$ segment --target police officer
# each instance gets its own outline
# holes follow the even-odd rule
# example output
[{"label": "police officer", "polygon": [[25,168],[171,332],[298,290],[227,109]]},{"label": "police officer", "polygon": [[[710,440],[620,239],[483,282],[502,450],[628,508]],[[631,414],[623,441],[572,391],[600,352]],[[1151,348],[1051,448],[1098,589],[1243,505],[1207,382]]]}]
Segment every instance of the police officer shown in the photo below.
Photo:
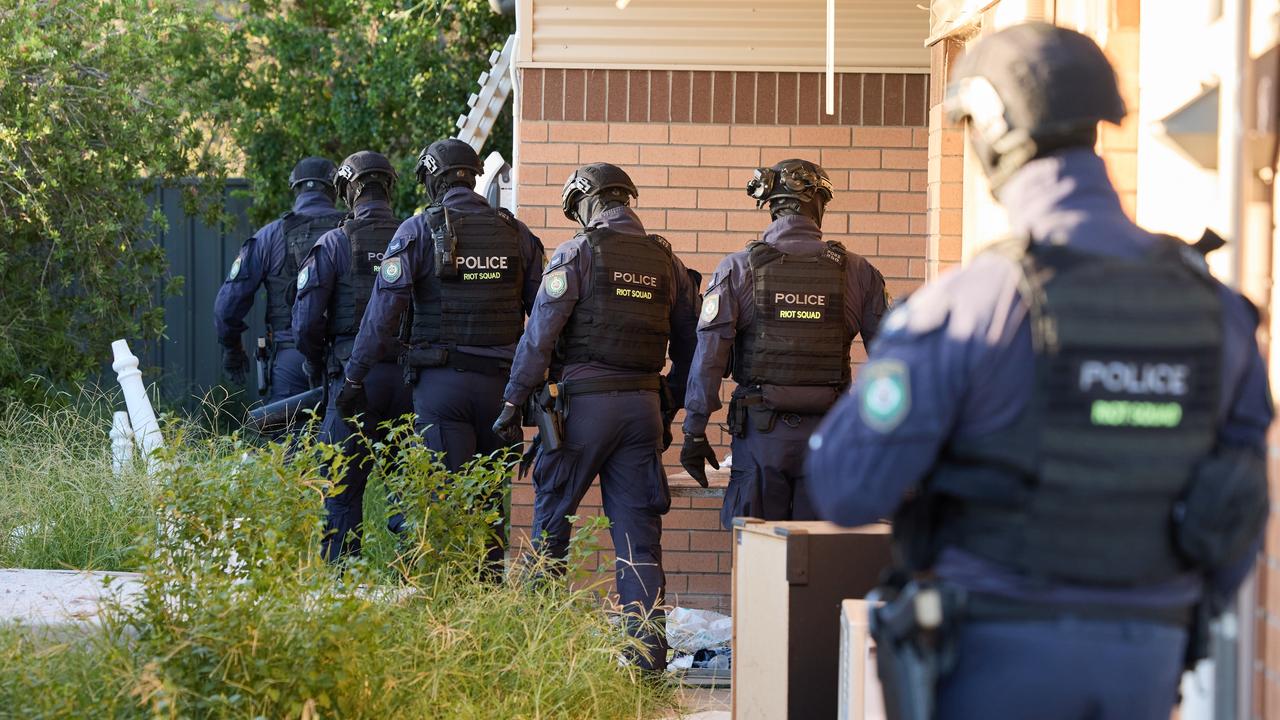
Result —
[{"label": "police officer", "polygon": [[[671,506],[662,458],[665,422],[681,403],[695,343],[698,282],[673,253],[665,238],[648,234],[629,203],[639,193],[629,176],[615,165],[596,163],[583,166],[570,175],[561,195],[565,217],[582,225],[583,231],[558,247],[544,272],[528,327],[520,342],[495,431],[512,442],[519,442],[522,405],[543,384],[556,352],[551,385],[542,388],[540,396],[563,421],[562,439],[545,438],[532,470],[536,494],[532,534],[536,548],[550,558],[564,558],[572,528],[569,521],[595,477],[599,474],[605,514],[609,517],[616,556],[617,589],[634,632],[641,636],[649,651],[634,660],[643,669],[665,669],[666,640],[650,626],[637,630],[636,617],[659,619],[665,583],[660,547],[661,517]],[[672,397],[664,409],[661,373],[669,353],[673,363],[668,379]]]},{"label": "police officer", "polygon": [[[299,271],[293,317],[299,350],[305,355],[313,382],[329,382],[328,405],[319,437],[322,441],[341,445],[348,460],[343,478],[335,480],[335,492],[325,499],[328,520],[323,552],[330,562],[359,552],[362,532],[362,501],[370,469],[369,444],[385,439],[385,430],[378,425],[413,411],[395,356],[374,364],[358,383],[343,382],[343,366],[350,357],[357,331],[377,278],[392,274],[382,255],[400,224],[389,204],[397,173],[384,155],[366,149],[347,157],[337,171],[336,186],[352,211],[338,228],[325,234],[315,244]],[[387,523],[393,532],[400,532],[404,519],[397,513]],[[357,416],[366,438],[352,432]]]},{"label": "police officer", "polygon": [[1273,417],[1266,374],[1254,337],[1258,316],[1245,299],[1210,278],[1195,251],[1144,231],[1128,219],[1094,148],[1098,121],[1119,122],[1125,113],[1113,70],[1092,39],[1043,23],[1006,28],[979,42],[959,63],[945,105],[953,120],[969,120],[970,140],[1014,229],[1013,236],[919,291],[887,317],[856,384],[812,436],[808,467],[811,495],[820,515],[848,526],[893,516],[901,593],[872,615],[887,703],[903,717],[911,700],[893,687],[921,656],[939,680],[933,693],[940,718],[1168,718],[1177,693],[1191,621],[1226,603],[1251,565],[1267,515],[1263,436]]},{"label": "police officer", "polygon": [[[401,315],[411,307],[410,347],[404,357],[406,379],[413,387],[413,402],[417,424],[430,448],[444,452],[448,469],[457,470],[477,453],[487,455],[507,445],[491,428],[492,419],[501,411],[503,389],[526,315],[533,307],[545,254],[540,240],[504,208],[494,209],[473,190],[482,168],[474,148],[459,139],[444,139],[422,149],[415,172],[430,201],[429,207],[400,226],[390,245],[345,373],[349,382],[360,382],[398,343]],[[490,562],[500,561],[505,548],[505,520],[496,527],[497,536],[490,546]]]},{"label": "police officer", "polygon": [[345,213],[335,210],[334,164],[325,158],[309,157],[299,161],[288,178],[295,197],[292,210],[263,227],[244,243],[215,299],[214,310],[215,329],[223,350],[223,368],[228,377],[238,385],[244,384],[250,362],[242,346],[241,336],[247,327],[244,321],[260,285],[265,285],[267,293],[266,322],[269,341],[268,403],[290,397],[309,389],[302,365],[304,358],[296,349],[291,326],[291,310],[296,293],[295,285],[299,267],[316,240],[342,220]]},{"label": "police officer", "polygon": [[704,297],[698,331],[698,347],[689,381],[681,462],[692,477],[706,488],[705,461],[719,466],[705,434],[709,415],[720,407],[720,382],[729,369],[737,385],[730,402],[729,419],[734,463],[721,514],[722,524],[728,529],[736,515],[773,520],[816,520],[804,486],[803,465],[809,436],[850,380],[850,345],[858,333],[869,343],[888,305],[883,276],[860,255],[848,253],[838,241],[823,241],[821,224],[825,207],[833,195],[828,173],[814,163],[793,158],[756,171],[746,190],[760,208],[767,203],[773,220],[760,240],[721,261]]}]

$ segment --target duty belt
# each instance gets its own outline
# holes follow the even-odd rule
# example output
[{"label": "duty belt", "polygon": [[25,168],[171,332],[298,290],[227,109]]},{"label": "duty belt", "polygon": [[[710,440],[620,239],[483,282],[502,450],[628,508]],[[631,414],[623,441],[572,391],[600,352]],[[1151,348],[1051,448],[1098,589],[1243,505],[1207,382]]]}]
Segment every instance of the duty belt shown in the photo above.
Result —
[{"label": "duty belt", "polygon": [[560,382],[558,392],[563,395],[570,396],[588,394],[629,391],[643,391],[662,392],[662,382],[659,375],[643,375],[640,376],[606,377]]},{"label": "duty belt", "polygon": [[971,593],[967,595],[963,616],[965,620],[978,622],[987,621],[1031,621],[1054,620],[1066,617],[1072,617],[1097,621],[1138,621],[1172,625],[1184,628],[1189,626],[1194,616],[1194,608],[1190,606],[1141,606],[1107,605],[1095,603],[1053,603],[1035,602],[985,593]]}]

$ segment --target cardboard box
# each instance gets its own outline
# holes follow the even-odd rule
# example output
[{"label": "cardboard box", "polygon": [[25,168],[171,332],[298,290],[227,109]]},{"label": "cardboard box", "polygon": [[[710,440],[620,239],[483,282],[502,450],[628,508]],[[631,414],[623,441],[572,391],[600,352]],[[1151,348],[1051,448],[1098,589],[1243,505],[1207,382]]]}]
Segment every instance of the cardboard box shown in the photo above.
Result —
[{"label": "cardboard box", "polygon": [[887,524],[845,529],[827,522],[768,522],[739,517],[734,527],[733,608],[733,717],[740,720],[835,720],[839,702],[839,654],[841,602],[849,598],[861,598],[874,588],[890,562],[890,536]]}]

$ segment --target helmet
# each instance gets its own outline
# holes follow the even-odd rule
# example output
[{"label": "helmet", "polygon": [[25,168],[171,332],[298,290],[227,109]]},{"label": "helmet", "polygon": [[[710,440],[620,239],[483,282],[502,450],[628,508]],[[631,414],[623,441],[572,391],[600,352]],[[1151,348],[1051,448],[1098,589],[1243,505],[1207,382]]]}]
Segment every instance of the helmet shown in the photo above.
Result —
[{"label": "helmet", "polygon": [[415,175],[426,190],[429,198],[434,199],[442,195],[450,187],[461,184],[474,187],[476,177],[484,171],[477,152],[467,143],[454,137],[434,142],[422,150],[418,157],[415,167]]},{"label": "helmet", "polygon": [[334,177],[336,169],[333,163],[326,158],[312,156],[305,158],[297,163],[292,170],[289,177],[290,189],[297,190],[301,184],[304,189],[312,189],[318,186],[332,190],[334,186]]},{"label": "helmet", "polygon": [[607,163],[592,163],[581,167],[574,171],[566,181],[562,190],[562,209],[567,219],[587,225],[591,218],[582,218],[578,210],[578,204],[583,198],[603,196],[601,200],[621,202],[626,205],[631,197],[638,198],[638,190],[628,174],[617,166]]},{"label": "helmet", "polygon": [[833,198],[833,187],[828,174],[822,167],[812,162],[800,159],[786,159],[769,168],[758,168],[746,186],[747,194],[756,200],[757,209],[767,202],[770,207],[771,216],[775,219],[781,215],[806,215],[821,225],[826,204]]},{"label": "helmet", "polygon": [[397,176],[395,169],[385,156],[377,152],[365,150],[354,153],[347,157],[337,171],[335,181],[335,187],[349,205],[353,205],[355,199],[361,195],[365,187],[372,184],[382,185],[388,194],[394,186]]},{"label": "helmet", "polygon": [[970,120],[974,144],[994,189],[1029,160],[1065,147],[1091,147],[1096,140],[1096,125],[1102,121],[1119,124],[1127,112],[1120,94],[1115,72],[1098,45],[1084,34],[1040,22],[1012,26],[981,40],[960,59],[945,97],[943,108],[953,122]]}]

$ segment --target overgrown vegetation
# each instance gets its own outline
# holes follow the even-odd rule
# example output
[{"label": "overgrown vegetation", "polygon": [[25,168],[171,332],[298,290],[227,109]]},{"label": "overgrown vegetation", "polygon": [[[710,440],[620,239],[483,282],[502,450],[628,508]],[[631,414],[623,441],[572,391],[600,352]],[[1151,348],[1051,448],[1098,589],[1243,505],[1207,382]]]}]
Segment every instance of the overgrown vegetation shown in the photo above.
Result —
[{"label": "overgrown vegetation", "polygon": [[[144,490],[130,525],[140,532],[122,564],[142,571],[144,593],[134,606],[107,606],[102,631],[72,641],[0,626],[0,717],[207,718],[653,718],[673,704],[673,695],[617,661],[631,643],[591,589],[570,590],[561,582],[548,582],[540,565],[513,569],[502,582],[486,582],[481,557],[494,515],[489,498],[502,492],[511,457],[483,458],[452,475],[406,425],[392,430],[397,445],[379,447],[375,475],[393,474],[412,533],[336,570],[318,555],[323,532],[322,497],[333,490],[320,467],[346,462],[333,447],[308,441],[259,447],[243,439],[204,436],[186,424],[169,423],[169,453],[153,480],[135,477]],[[45,472],[57,457],[92,460],[82,471],[108,481],[108,466],[92,455],[89,438],[68,437],[71,428],[102,430],[60,411],[41,410],[0,424],[0,451],[6,459],[26,455],[33,470]],[[383,533],[379,516],[365,515],[369,534]],[[35,430],[19,441],[11,432],[20,420]],[[23,477],[16,463],[7,465],[6,483]],[[38,485],[41,475],[26,474],[25,482]],[[599,529],[588,525],[576,543]]]}]

